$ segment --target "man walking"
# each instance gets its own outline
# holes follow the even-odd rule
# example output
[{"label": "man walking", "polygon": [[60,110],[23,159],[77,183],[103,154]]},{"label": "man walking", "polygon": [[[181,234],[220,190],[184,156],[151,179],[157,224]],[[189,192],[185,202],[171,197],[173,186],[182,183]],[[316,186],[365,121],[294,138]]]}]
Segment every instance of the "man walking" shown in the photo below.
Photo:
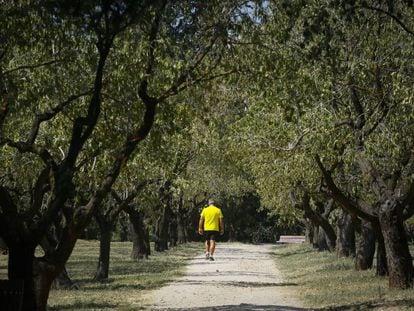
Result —
[{"label": "man walking", "polygon": [[215,206],[215,202],[213,199],[209,199],[207,208],[206,206],[201,213],[198,231],[200,235],[204,235],[205,239],[205,243],[206,259],[214,262],[214,255],[216,244],[216,239],[218,236],[218,234],[223,235],[224,233],[224,218],[221,209]]}]

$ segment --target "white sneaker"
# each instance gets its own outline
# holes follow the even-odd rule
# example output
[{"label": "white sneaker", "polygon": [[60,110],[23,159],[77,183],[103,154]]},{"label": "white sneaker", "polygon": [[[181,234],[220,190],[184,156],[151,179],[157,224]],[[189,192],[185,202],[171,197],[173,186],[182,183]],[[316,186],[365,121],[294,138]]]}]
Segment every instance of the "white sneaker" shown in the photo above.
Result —
[{"label": "white sneaker", "polygon": [[209,253],[205,253],[205,258],[208,260],[210,257]]}]

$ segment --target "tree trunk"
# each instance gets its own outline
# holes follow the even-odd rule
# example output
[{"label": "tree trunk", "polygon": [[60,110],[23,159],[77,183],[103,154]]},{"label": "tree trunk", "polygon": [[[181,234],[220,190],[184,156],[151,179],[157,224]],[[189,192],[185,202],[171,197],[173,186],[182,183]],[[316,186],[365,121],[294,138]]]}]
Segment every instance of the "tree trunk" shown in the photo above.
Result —
[{"label": "tree trunk", "polygon": [[316,230],[313,232],[315,233],[314,240],[314,248],[316,242],[316,248],[319,250],[327,250],[331,252],[335,250],[336,238],[336,234],[334,229],[330,223],[328,219],[329,215],[332,210],[332,206],[331,202],[321,203],[323,202],[316,202],[316,212],[311,208],[309,202],[309,196],[305,194],[305,197],[300,205],[300,209],[304,211],[304,217],[310,220]]},{"label": "tree trunk", "polygon": [[112,226],[109,224],[102,221],[98,221],[100,229],[100,241],[99,256],[97,270],[94,279],[98,281],[104,281],[108,279],[109,272],[110,256],[110,251],[112,235]]},{"label": "tree trunk", "polygon": [[151,250],[150,237],[150,233],[149,228],[145,228],[144,232],[145,234],[145,243],[146,241],[147,253],[149,257],[151,254]]},{"label": "tree trunk", "polygon": [[230,242],[232,242],[236,241],[236,234],[233,224],[229,223],[231,224],[228,224],[226,229],[228,236]]},{"label": "tree trunk", "polygon": [[376,240],[374,232],[372,228],[372,224],[367,221],[361,220],[361,232],[359,240],[357,244],[357,248],[355,262],[355,270],[363,270],[372,269],[373,261],[375,253],[375,240]]},{"label": "tree trunk", "polygon": [[178,213],[177,218],[177,235],[178,243],[181,244],[186,243],[189,241],[189,237],[187,228],[187,224],[189,223],[188,217],[187,217],[183,215],[184,213],[183,209],[181,208]]},{"label": "tree trunk", "polygon": [[[40,245],[45,253],[48,255],[53,253],[58,243],[59,227],[54,225],[49,231],[45,237],[41,240]],[[71,280],[67,271],[64,266],[63,269],[59,275],[53,281],[51,285],[52,289],[78,289],[77,285]]]},{"label": "tree trunk", "polygon": [[338,219],[337,224],[337,231],[336,250],[336,254],[337,258],[348,257],[355,257],[355,229],[352,218],[349,214],[342,210]]},{"label": "tree trunk", "polygon": [[308,237],[312,239],[311,243],[312,243],[313,248],[314,248],[320,251],[333,251],[335,248],[335,240],[331,239],[329,239],[329,237],[325,232],[323,227],[316,224],[312,224],[313,229],[311,230],[312,234]]},{"label": "tree trunk", "polygon": [[377,238],[377,242],[376,267],[376,275],[379,276],[387,276],[388,274],[387,258],[386,253],[383,237],[381,232],[378,233],[380,234],[376,234]]},{"label": "tree trunk", "polygon": [[188,241],[188,235],[185,224],[181,221],[178,222],[177,233],[178,243],[180,244],[187,243]]},{"label": "tree trunk", "polygon": [[70,278],[68,273],[66,269],[66,267],[64,267],[62,272],[58,275],[52,283],[52,288],[61,290],[64,289],[79,289],[79,288]]},{"label": "tree trunk", "polygon": [[7,244],[4,241],[0,236],[0,252],[4,255],[6,255],[8,252]]},{"label": "tree trunk", "polygon": [[189,220],[188,214],[189,210],[185,208],[184,207],[184,202],[183,195],[181,195],[179,200],[178,203],[178,211],[176,216],[177,226],[177,243],[180,244],[186,243],[188,242],[188,238],[187,225],[190,221]]},{"label": "tree trunk", "polygon": [[413,287],[414,270],[411,255],[409,251],[407,239],[403,223],[403,219],[401,210],[394,200],[388,200],[380,206],[379,219],[386,252],[389,276],[389,287],[392,289],[404,289]]},{"label": "tree trunk", "polygon": [[325,232],[321,226],[318,227],[317,242],[316,240],[318,250],[321,251],[329,250],[328,242],[327,240],[327,236]]},{"label": "tree trunk", "polygon": [[121,242],[130,241],[130,234],[128,217],[126,213],[121,213],[119,218],[120,232],[120,240]]},{"label": "tree trunk", "polygon": [[305,224],[305,236],[306,242],[310,243],[311,244],[313,243],[314,229],[313,225],[312,224],[309,219],[305,218],[304,222]]},{"label": "tree trunk", "polygon": [[169,221],[172,215],[172,213],[171,208],[167,205],[166,205],[163,210],[163,214],[157,222],[156,238],[155,245],[155,250],[160,252],[164,251],[168,249],[168,244],[169,236],[168,238]]},{"label": "tree trunk", "polygon": [[311,241],[313,248],[318,249],[318,244],[319,230],[319,226],[312,224],[312,243]]},{"label": "tree trunk", "polygon": [[150,254],[150,247],[148,233],[145,227],[142,213],[136,211],[132,211],[134,212],[129,213],[133,246],[131,254],[131,259],[134,260],[147,259]]},{"label": "tree trunk", "polygon": [[24,280],[24,287],[23,300],[22,311],[30,311],[37,310],[36,303],[36,299],[35,286],[33,272],[33,264],[35,248],[22,245],[9,245],[8,276],[9,280]]},{"label": "tree trunk", "polygon": [[21,310],[24,311],[47,311],[47,303],[51,285],[57,274],[61,272],[64,267],[63,263],[61,267],[51,263],[46,258],[34,258],[34,248],[33,250],[21,248],[9,247],[9,280],[24,280],[23,304]]},{"label": "tree trunk", "polygon": [[35,285],[36,305],[36,311],[47,311],[47,303],[50,291],[51,286],[56,277],[57,271],[61,271],[64,267],[58,267],[54,264],[50,264],[48,261],[43,258],[36,258],[34,261],[34,265],[33,270],[35,278],[34,281]]},{"label": "tree trunk", "polygon": [[169,243],[170,247],[174,247],[177,246],[178,238],[178,225],[176,217],[174,217],[170,220],[169,229]]},{"label": "tree trunk", "polygon": [[33,281],[35,293],[36,309],[32,309],[30,310],[43,311],[47,310],[47,302],[51,285],[53,281],[65,268],[65,264],[70,256],[77,240],[79,233],[70,222],[64,229],[60,231],[60,242],[55,248],[46,251],[44,256],[40,258],[36,258],[33,262]]}]

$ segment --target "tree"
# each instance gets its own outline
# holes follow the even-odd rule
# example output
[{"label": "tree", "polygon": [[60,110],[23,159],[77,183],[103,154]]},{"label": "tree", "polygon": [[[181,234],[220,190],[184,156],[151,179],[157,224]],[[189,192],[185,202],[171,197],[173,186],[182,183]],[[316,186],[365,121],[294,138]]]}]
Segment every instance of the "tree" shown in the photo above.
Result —
[{"label": "tree", "polygon": [[[63,268],[79,236],[98,209],[127,162],[136,152],[137,146],[145,139],[153,125],[157,105],[189,86],[211,76],[219,59],[220,51],[225,47],[218,38],[228,36],[227,27],[236,21],[230,18],[237,9],[237,4],[224,2],[208,5],[192,1],[181,3],[162,1],[94,1],[84,2],[56,1],[42,2],[21,0],[18,7],[11,4],[2,7],[2,39],[6,38],[6,47],[1,53],[2,106],[0,119],[1,133],[0,142],[3,171],[0,188],[1,226],[0,234],[9,247],[9,279],[25,279],[24,310],[45,310],[50,284]],[[109,163],[85,205],[80,203],[78,193],[82,191],[78,183],[90,172],[84,169],[97,154],[110,158]],[[64,218],[58,244],[54,251],[42,257],[34,257],[34,250],[60,212]],[[109,117],[118,139],[109,145],[99,139],[111,130],[103,125],[105,117]],[[135,117],[125,126],[120,126],[128,114]],[[30,163],[30,176],[22,173],[27,167],[19,163]],[[50,133],[60,133],[52,140]],[[122,113],[113,114],[111,109]]]},{"label": "tree", "polygon": [[[412,125],[412,96],[407,92],[412,81],[411,71],[406,71],[412,59],[412,51],[403,42],[412,42],[410,27],[413,7],[403,1],[399,3],[362,1],[323,1],[310,2],[305,7],[301,1],[269,3],[270,16],[261,29],[244,42],[239,51],[244,56],[239,58],[241,68],[254,67],[249,73],[259,67],[253,88],[249,90],[249,105],[244,117],[234,126],[234,134],[231,138],[242,162],[253,177],[263,204],[275,213],[293,218],[299,217],[286,202],[288,195],[299,182],[316,198],[328,193],[338,205],[355,218],[370,222],[377,238],[379,250],[378,275],[386,272],[385,253],[390,273],[390,287],[412,287],[412,268],[411,259],[402,228],[405,217],[411,215],[411,186],[412,156],[408,156],[411,149]],[[337,163],[343,163],[342,171],[333,169]],[[320,172],[324,180],[323,190],[320,187]],[[246,74],[251,83],[253,76]],[[315,163],[315,155],[321,156]],[[242,63],[246,59],[253,62]]]}]

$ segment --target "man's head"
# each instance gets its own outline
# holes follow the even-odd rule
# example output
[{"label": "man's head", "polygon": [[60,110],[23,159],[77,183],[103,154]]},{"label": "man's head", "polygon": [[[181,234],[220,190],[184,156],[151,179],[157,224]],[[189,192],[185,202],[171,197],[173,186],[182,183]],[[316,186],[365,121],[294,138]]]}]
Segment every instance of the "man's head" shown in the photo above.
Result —
[{"label": "man's head", "polygon": [[209,199],[208,202],[209,205],[211,205],[215,204],[215,200],[213,199]]}]

